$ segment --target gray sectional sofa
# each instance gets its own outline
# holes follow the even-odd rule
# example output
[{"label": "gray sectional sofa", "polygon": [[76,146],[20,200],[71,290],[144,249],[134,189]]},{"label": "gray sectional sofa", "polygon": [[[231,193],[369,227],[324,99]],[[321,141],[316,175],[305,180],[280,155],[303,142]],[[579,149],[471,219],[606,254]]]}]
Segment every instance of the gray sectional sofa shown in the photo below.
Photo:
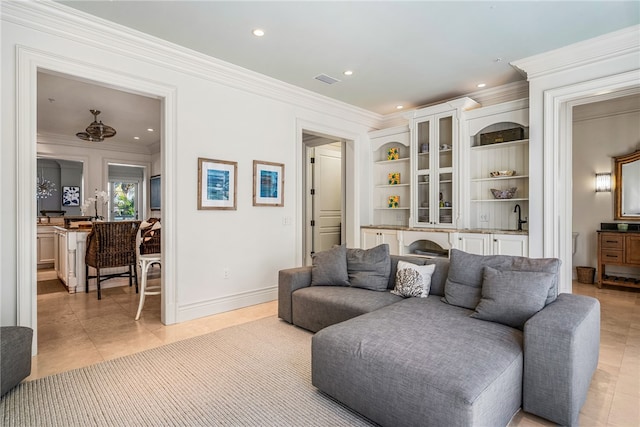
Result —
[{"label": "gray sectional sofa", "polygon": [[[312,339],[312,382],[317,388],[382,426],[505,426],[520,408],[561,425],[575,425],[598,361],[600,328],[600,308],[597,299],[571,294],[557,295],[559,260],[500,256],[476,256],[452,249],[449,260],[390,256],[386,244],[368,251],[338,247],[316,255],[313,266],[282,270],[279,274],[279,318],[316,333]],[[405,297],[393,294],[407,292],[405,277],[411,277],[409,285],[427,286],[428,297]]]}]

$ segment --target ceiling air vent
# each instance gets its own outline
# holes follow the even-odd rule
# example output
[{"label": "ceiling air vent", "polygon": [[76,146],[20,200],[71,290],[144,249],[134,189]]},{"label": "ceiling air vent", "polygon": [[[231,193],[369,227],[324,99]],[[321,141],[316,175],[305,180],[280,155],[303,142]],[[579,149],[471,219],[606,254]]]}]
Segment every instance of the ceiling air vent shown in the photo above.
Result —
[{"label": "ceiling air vent", "polygon": [[315,79],[323,82],[330,85],[341,81],[325,74],[320,74],[314,77]]}]

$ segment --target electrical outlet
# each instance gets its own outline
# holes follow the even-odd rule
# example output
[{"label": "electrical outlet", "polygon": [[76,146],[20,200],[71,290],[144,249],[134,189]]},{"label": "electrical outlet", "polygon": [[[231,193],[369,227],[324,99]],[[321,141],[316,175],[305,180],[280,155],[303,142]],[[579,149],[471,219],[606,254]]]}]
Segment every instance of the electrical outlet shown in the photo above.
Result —
[{"label": "electrical outlet", "polygon": [[230,275],[229,269],[228,268],[224,268],[223,271],[223,278],[225,279],[229,279]]},{"label": "electrical outlet", "polygon": [[481,214],[480,215],[480,222],[489,222],[489,215],[485,213]]},{"label": "electrical outlet", "polygon": [[286,216],[282,218],[282,224],[285,225],[291,225],[292,223],[292,218],[288,216]]}]

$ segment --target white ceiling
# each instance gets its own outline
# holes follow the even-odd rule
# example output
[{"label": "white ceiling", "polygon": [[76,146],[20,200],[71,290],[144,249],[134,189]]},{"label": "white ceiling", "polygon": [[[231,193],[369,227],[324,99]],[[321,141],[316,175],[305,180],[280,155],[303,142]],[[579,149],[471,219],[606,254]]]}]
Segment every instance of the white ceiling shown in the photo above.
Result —
[{"label": "white ceiling", "polygon": [[[524,79],[508,63],[640,23],[640,1],[592,1],[281,1],[60,1],[66,5],[277,79],[380,114],[392,113],[399,104],[411,108],[473,92],[482,81],[491,87]],[[340,80],[338,84],[328,85],[313,78],[322,72]],[[250,31],[259,27],[267,33],[263,38],[254,37]],[[348,78],[341,73],[349,68],[355,73]]]},{"label": "white ceiling", "polygon": [[[160,138],[161,104],[160,100],[129,93],[83,81],[75,80],[65,76],[38,72],[37,118],[38,134],[73,136],[79,132],[83,132],[94,119],[89,110],[94,109],[102,111],[97,120],[116,129],[116,135],[102,142],[91,142],[86,144],[103,144],[107,142],[120,142],[146,146],[151,153],[158,150]],[[152,133],[146,129],[153,129]],[[135,141],[136,136],[141,139]]]},{"label": "white ceiling", "polygon": [[[84,1],[60,1],[68,6],[297,86],[379,114],[395,113],[397,105],[413,108],[477,91],[477,83],[485,83],[489,88],[525,79],[508,63],[640,23],[640,1],[492,1],[374,1]],[[92,121],[91,108],[102,110],[101,120],[119,131],[113,140],[130,142],[134,136],[140,136],[146,144],[156,143],[160,136],[146,134],[146,127],[159,128],[160,101],[75,81],[61,81],[59,77],[40,74],[38,88],[38,132],[72,134],[81,131]],[[313,78],[322,72],[340,80],[329,86]],[[257,27],[265,29],[265,37],[257,38],[250,32]],[[349,68],[355,73],[348,78],[341,73]]]}]

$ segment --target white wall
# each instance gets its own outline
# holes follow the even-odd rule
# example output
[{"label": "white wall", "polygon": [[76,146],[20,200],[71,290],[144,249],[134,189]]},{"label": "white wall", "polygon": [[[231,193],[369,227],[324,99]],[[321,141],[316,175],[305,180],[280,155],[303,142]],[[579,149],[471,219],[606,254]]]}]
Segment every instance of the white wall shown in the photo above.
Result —
[{"label": "white wall", "polygon": [[[174,163],[176,172],[170,177],[163,172],[163,180],[171,180],[175,191],[173,200],[163,200],[164,210],[171,203],[173,218],[163,217],[163,221],[174,221],[173,259],[175,283],[176,297],[176,320],[180,321],[265,301],[276,299],[277,270],[295,266],[302,255],[298,250],[302,227],[299,223],[301,198],[297,191],[296,177],[301,171],[296,153],[300,152],[298,123],[312,123],[316,130],[355,140],[354,161],[359,161],[362,141],[357,135],[366,135],[378,119],[376,115],[309,93],[195,53],[181,54],[148,37],[111,25],[103,26],[79,19],[59,4],[11,3],[3,2],[1,35],[2,73],[2,107],[1,188],[3,196],[0,226],[2,290],[0,322],[4,325],[16,324],[20,291],[15,285],[21,281],[17,239],[27,212],[19,212],[18,177],[21,169],[35,169],[35,158],[17,165],[19,129],[16,125],[18,105],[35,101],[16,98],[17,86],[30,83],[16,76],[16,48],[22,46],[55,61],[79,63],[78,68],[96,69],[122,76],[122,81],[129,79],[146,80],[175,90],[175,157],[162,162],[157,158],[149,159],[154,174],[158,172],[158,164]],[[197,157],[235,161],[238,165],[237,211],[197,211]],[[252,207],[252,163],[254,159],[285,163],[285,207]],[[98,184],[92,172],[86,187],[92,188]],[[87,170],[99,167],[89,156]],[[294,218],[293,225],[283,225],[283,217]],[[356,166],[353,187],[358,188],[359,178]],[[222,278],[224,268],[230,271],[229,279]]]},{"label": "white wall", "polygon": [[[603,103],[592,104],[576,107],[574,111],[573,138],[573,231],[579,233],[576,253],[573,258],[574,273],[576,266],[597,266],[597,232],[602,222],[614,222],[614,213],[613,192],[595,192],[595,172],[614,172],[612,157],[630,153],[640,148],[640,98],[636,96],[632,111],[620,112],[609,112],[610,108],[603,110]],[[610,101],[605,104],[612,104],[616,101]]]},{"label": "white wall", "polygon": [[569,106],[609,92],[612,99],[616,92],[626,92],[636,90],[640,85],[640,26],[635,26],[576,44],[513,62],[513,65],[527,73],[529,82],[530,142],[530,185],[529,254],[533,257],[559,257],[563,262],[561,277],[560,292],[571,292],[571,230],[572,226],[571,185],[571,144],[566,142],[571,140],[572,121]]}]

